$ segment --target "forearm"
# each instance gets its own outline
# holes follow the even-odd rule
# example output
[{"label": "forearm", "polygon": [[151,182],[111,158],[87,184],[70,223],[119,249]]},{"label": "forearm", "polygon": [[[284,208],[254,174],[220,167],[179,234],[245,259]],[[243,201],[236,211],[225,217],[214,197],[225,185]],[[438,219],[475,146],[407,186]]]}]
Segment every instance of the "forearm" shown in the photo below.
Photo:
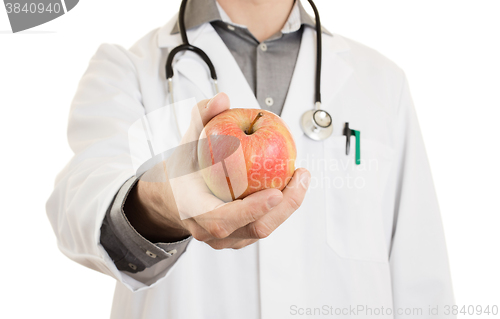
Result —
[{"label": "forearm", "polygon": [[[168,193],[168,187],[162,183],[151,183],[138,181],[131,190],[124,205],[124,212],[128,220],[134,229],[144,237],[152,242],[175,242],[189,237],[190,233],[185,229],[173,218],[169,217],[172,214],[165,214],[165,210],[172,210],[168,206],[164,204],[161,194],[162,191]],[[173,196],[167,196],[171,200],[175,202]]]}]

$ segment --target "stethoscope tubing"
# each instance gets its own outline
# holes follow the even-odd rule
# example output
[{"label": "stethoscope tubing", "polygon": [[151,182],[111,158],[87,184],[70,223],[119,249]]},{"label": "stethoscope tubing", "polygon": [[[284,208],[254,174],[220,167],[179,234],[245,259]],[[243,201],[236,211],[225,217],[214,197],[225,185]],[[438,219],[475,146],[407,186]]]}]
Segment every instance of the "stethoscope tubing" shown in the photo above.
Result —
[{"label": "stethoscope tubing", "polygon": [[[210,69],[211,78],[215,81],[217,80],[217,76],[215,68],[209,57],[208,57],[204,51],[197,47],[190,44],[187,36],[187,32],[185,26],[185,13],[188,0],[182,0],[178,16],[178,25],[181,38],[183,43],[170,51],[167,60],[165,68],[166,68],[166,78],[171,79],[174,73],[172,64],[175,56],[178,52],[185,51],[191,51],[200,56]],[[320,90],[321,86],[321,72],[322,50],[322,39],[321,32],[322,30],[319,13],[316,6],[312,0],[308,0],[314,12],[316,24],[316,34],[317,32],[316,40],[317,44],[316,57],[316,68],[315,91],[315,104],[317,109],[319,109],[318,101],[321,104],[321,94]]]},{"label": "stethoscope tubing", "polygon": [[[316,39],[316,63],[315,86],[315,99],[314,108],[304,113],[301,119],[301,125],[304,132],[308,137],[314,140],[322,140],[330,136],[333,130],[331,117],[329,113],[321,108],[321,78],[322,56],[322,29],[319,12],[316,6],[312,0],[308,0],[314,12],[315,17]],[[174,104],[173,93],[173,83],[172,79],[174,74],[173,67],[173,61],[176,54],[182,51],[190,51],[196,53],[206,64],[209,68],[211,77],[213,81],[215,92],[218,93],[217,78],[215,67],[206,53],[201,49],[190,44],[187,35],[185,24],[185,13],[188,0],[182,0],[178,16],[178,25],[181,38],[183,43],[170,51],[165,66],[171,103]],[[322,125],[315,119],[317,112],[321,112],[323,118],[327,117],[328,121],[326,125]],[[310,124],[303,124],[310,121]]]},{"label": "stethoscope tubing", "polygon": [[195,53],[200,56],[209,68],[211,77],[213,80],[217,80],[217,74],[214,66],[208,56],[204,51],[197,47],[189,44],[182,44],[172,49],[167,58],[166,65],[166,75],[167,79],[171,79],[174,74],[172,64],[173,64],[173,60],[175,56],[178,52],[185,51],[191,51]]},{"label": "stethoscope tubing", "polygon": [[[314,12],[316,25],[316,43],[317,41],[316,50],[316,68],[315,91],[315,105],[318,110],[321,105],[321,77],[322,55],[322,29],[320,20],[320,16],[316,6],[312,0],[308,0]],[[318,104],[319,101],[319,106]]]}]

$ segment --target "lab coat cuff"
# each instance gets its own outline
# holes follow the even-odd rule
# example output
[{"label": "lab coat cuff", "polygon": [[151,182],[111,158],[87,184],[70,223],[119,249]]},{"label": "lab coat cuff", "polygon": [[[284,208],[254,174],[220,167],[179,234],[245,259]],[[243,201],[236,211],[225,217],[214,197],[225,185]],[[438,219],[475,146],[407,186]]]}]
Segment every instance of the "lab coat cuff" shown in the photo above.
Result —
[{"label": "lab coat cuff", "polygon": [[192,236],[177,242],[167,243],[153,243],[145,238],[135,230],[128,220],[123,209],[126,200],[130,192],[139,180],[139,177],[133,176],[125,182],[118,192],[107,213],[101,228],[101,243],[108,253],[119,270],[135,273],[140,272],[155,265],[162,260],[169,259],[167,264],[172,265],[185,250]]}]

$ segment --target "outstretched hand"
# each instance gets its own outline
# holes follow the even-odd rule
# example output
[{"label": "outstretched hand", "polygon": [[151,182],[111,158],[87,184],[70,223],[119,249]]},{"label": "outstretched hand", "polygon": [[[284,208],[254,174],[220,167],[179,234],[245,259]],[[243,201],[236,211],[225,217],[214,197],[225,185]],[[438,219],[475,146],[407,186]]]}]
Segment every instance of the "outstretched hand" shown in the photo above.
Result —
[{"label": "outstretched hand", "polygon": [[[236,249],[242,248],[268,236],[300,207],[309,185],[310,173],[305,169],[297,169],[290,181],[283,191],[276,189],[267,189],[251,194],[243,199],[225,203],[211,193],[200,174],[191,174],[180,183],[174,183],[168,178],[181,164],[191,166],[193,173],[198,170],[196,151],[196,143],[204,127],[213,117],[230,108],[229,98],[226,94],[220,93],[211,99],[201,101],[192,109],[190,126],[182,138],[181,145],[194,145],[190,147],[184,147],[180,153],[174,152],[173,156],[145,173],[130,194],[125,205],[125,214],[136,230],[152,242],[172,242],[191,236],[206,243],[215,249],[231,248]],[[152,182],[159,173],[166,177],[162,182]],[[181,216],[194,216],[189,218],[181,218]]]}]

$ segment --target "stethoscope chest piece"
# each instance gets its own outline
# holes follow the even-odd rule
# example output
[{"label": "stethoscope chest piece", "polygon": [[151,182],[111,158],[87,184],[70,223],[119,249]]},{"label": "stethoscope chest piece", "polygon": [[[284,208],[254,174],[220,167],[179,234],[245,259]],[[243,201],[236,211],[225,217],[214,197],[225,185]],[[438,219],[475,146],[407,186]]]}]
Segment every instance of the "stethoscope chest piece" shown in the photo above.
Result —
[{"label": "stethoscope chest piece", "polygon": [[306,136],[314,140],[319,141],[323,140],[331,136],[333,132],[332,118],[330,114],[326,111],[321,109],[312,109],[307,111],[302,115],[300,123],[301,123],[301,127]]}]

